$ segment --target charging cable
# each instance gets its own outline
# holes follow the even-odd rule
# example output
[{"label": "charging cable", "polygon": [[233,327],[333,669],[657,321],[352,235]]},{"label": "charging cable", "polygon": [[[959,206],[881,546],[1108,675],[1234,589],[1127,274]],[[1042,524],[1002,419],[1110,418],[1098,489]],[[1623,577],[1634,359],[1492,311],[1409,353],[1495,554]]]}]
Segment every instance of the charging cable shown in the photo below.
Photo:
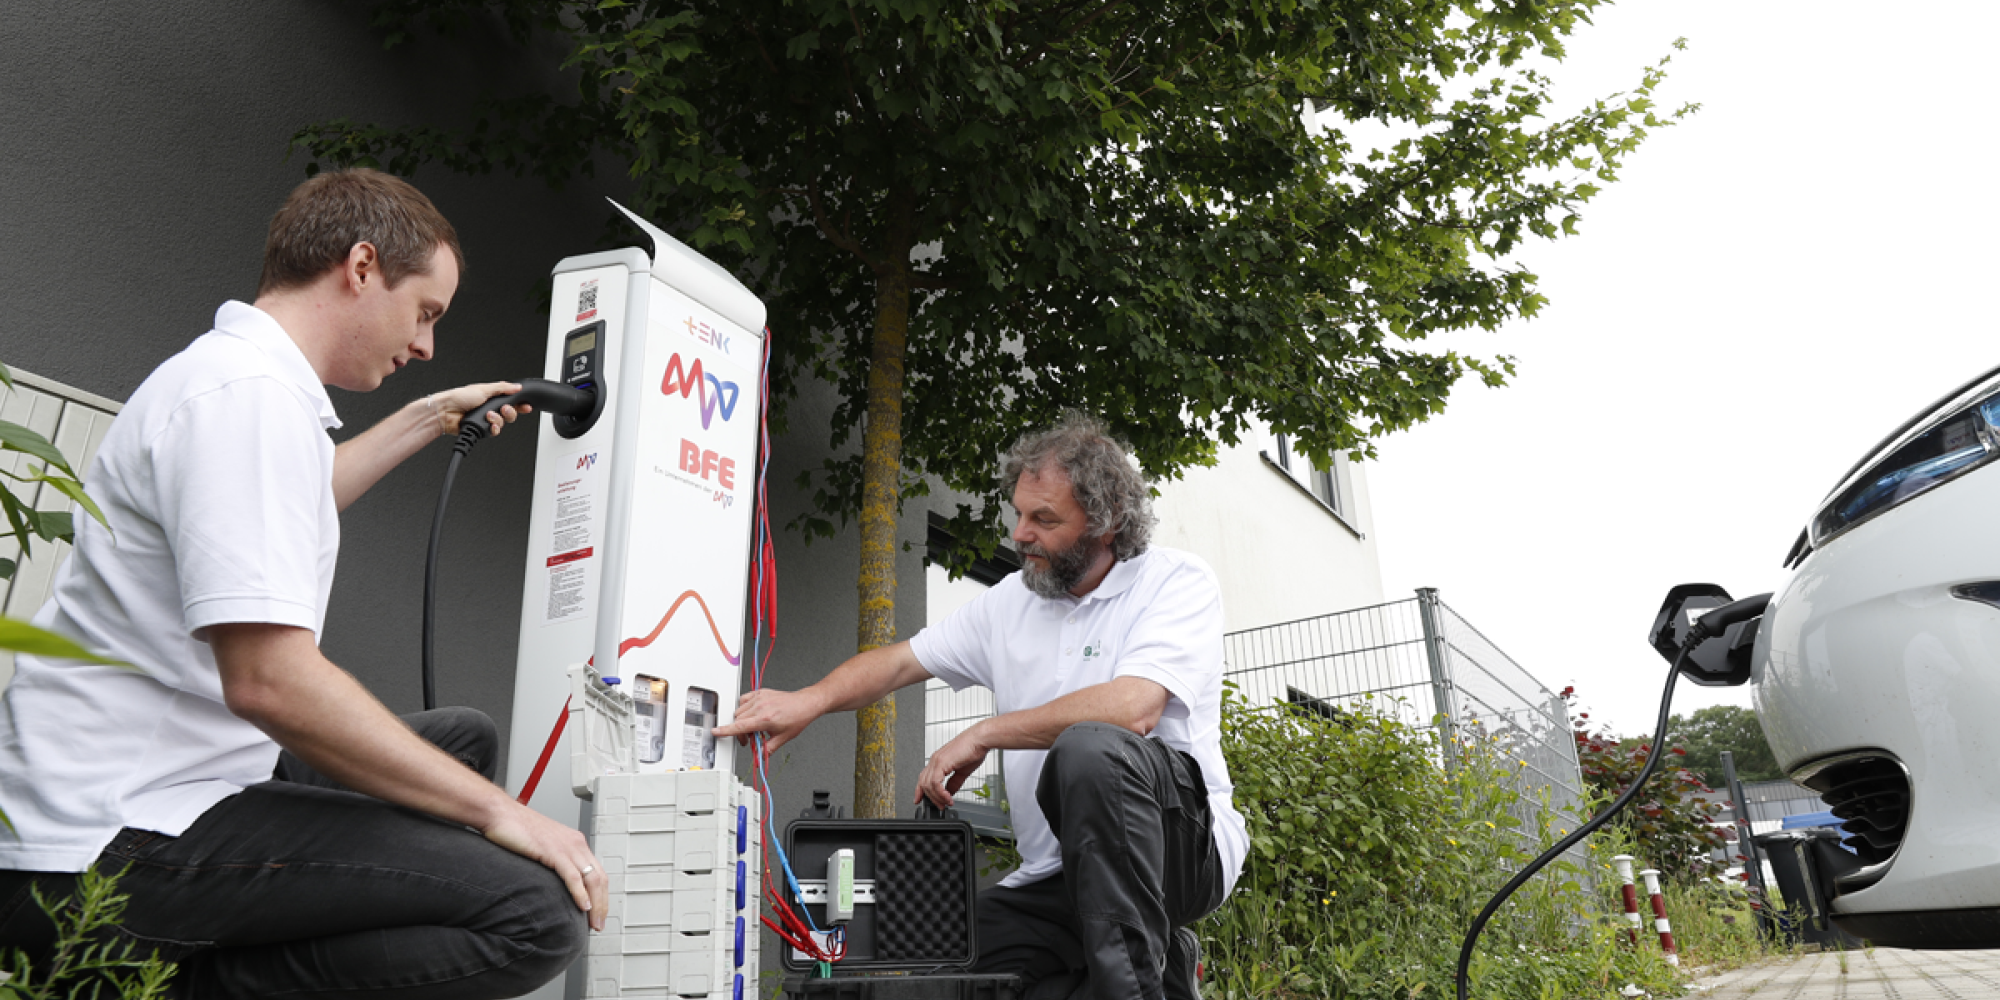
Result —
[{"label": "charging cable", "polygon": [[1708,612],[1694,622],[1671,665],[1661,699],[1654,741],[1645,763],[1637,777],[1604,811],[1542,853],[1513,877],[1497,892],[1473,921],[1464,940],[1456,970],[1456,993],[1458,1000],[1469,1000],[1469,967],[1477,939],[1490,919],[1510,896],[1545,866],[1607,823],[1635,799],[1657,767],[1665,749],[1671,717],[1672,696],[1676,682],[1690,653],[1709,638],[1722,635],[1730,626],[1762,614],[1772,595],[1763,594],[1740,600]]},{"label": "charging cable", "polygon": [[580,417],[590,414],[595,405],[595,392],[544,379],[530,378],[518,380],[522,391],[490,398],[463,416],[443,480],[430,534],[425,567],[422,627],[422,684],[423,706],[426,711],[436,709],[434,640],[436,585],[442,530],[453,482],[463,459],[479,441],[489,436],[488,416],[509,405],[534,407],[554,414]]}]

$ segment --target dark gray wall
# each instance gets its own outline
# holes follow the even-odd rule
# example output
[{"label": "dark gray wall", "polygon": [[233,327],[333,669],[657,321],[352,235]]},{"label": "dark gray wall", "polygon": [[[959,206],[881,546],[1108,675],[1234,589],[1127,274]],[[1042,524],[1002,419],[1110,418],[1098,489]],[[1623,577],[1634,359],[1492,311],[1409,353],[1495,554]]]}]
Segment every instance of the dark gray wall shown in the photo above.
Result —
[{"label": "dark gray wall", "polygon": [[[550,66],[552,59],[470,62],[432,39],[384,52],[361,3],[312,0],[63,3],[15,0],[0,21],[0,268],[18,292],[0,301],[0,361],[115,399],[125,399],[154,367],[206,330],[222,300],[253,298],[268,217],[305,174],[302,157],[284,158],[287,139],[304,124],[342,117],[388,124],[449,123],[480,93],[562,85],[522,66]],[[437,389],[539,371],[545,318],[538,301],[559,258],[598,249],[608,211],[602,199],[629,188],[613,165],[561,193],[503,177],[466,178],[431,169],[412,178],[458,226],[470,267],[438,336],[437,360],[408,368],[373,394],[333,393],[349,436],[408,401]],[[514,434],[484,445],[459,473],[445,538],[440,592],[439,701],[478,707],[508,728],[532,465],[531,436]],[[322,648],[398,712],[419,708],[418,653],[423,550],[447,451],[441,442],[393,473],[343,515],[342,554]],[[858,548],[854,533],[810,546],[783,528],[807,503],[793,479],[827,455],[831,389],[810,385],[791,408],[790,433],[776,438],[770,488],[780,570],[780,629],[767,683],[792,689],[814,681],[855,651]],[[824,787],[842,804],[852,803],[853,716],[826,718],[779,754],[772,771],[779,828]],[[898,635],[912,636],[924,621],[923,510],[913,506],[904,519],[909,547],[899,561]],[[921,693],[901,698],[898,732],[898,802],[908,802],[923,758]],[[766,934],[766,969],[776,968],[776,942]]]},{"label": "dark gray wall", "polygon": [[[390,124],[451,123],[478,94],[563,85],[547,74],[548,53],[517,52],[519,60],[466,60],[453,46],[424,38],[387,53],[369,26],[367,4],[324,0],[58,3],[14,0],[0,21],[0,267],[18,292],[0,301],[0,361],[115,399],[125,399],[155,366],[207,329],[220,301],[253,298],[267,218],[304,175],[303,157],[285,158],[286,141],[300,126],[339,117]],[[616,164],[555,194],[538,182],[423,171],[413,179],[457,225],[471,266],[438,337],[438,359],[406,369],[372,394],[333,393],[347,436],[406,402],[439,388],[536,372],[540,365],[548,271],[560,258],[597,249],[609,210],[602,199],[629,189]],[[513,434],[482,446],[459,474],[445,539],[440,596],[440,701],[478,707],[508,726],[532,463],[531,436]],[[441,442],[393,473],[344,515],[342,556],[323,646],[398,712],[419,708],[418,653],[423,548],[447,453]],[[793,688],[820,676],[855,649],[857,547],[852,536],[808,547],[785,531],[778,540],[783,618],[770,683]],[[851,800],[852,716],[828,719],[783,753],[775,771],[780,817],[795,815],[815,786]],[[776,441],[773,524],[786,524],[802,507],[792,479],[824,456],[831,401],[823,387],[794,406],[793,433]],[[899,632],[907,637],[922,621],[921,527],[900,571]],[[898,778],[910,789],[922,756],[921,697],[905,698]]]},{"label": "dark gray wall", "polygon": [[[480,89],[522,86],[498,65],[468,65],[434,43],[384,53],[361,4],[297,1],[260,3],[13,3],[0,25],[0,269],[34,292],[0,302],[0,361],[115,399],[125,399],[154,367],[207,329],[220,301],[254,297],[265,227],[272,212],[304,175],[304,158],[285,159],[286,141],[301,125],[343,116],[387,123],[446,121]],[[534,299],[559,256],[592,249],[607,212],[601,197],[623,185],[581,184],[555,195],[538,183],[427,172],[414,178],[459,228],[470,268],[438,337],[436,361],[414,366],[369,395],[333,392],[346,437],[413,398],[442,387],[539,371],[545,320]],[[440,596],[440,700],[482,708],[507,725],[533,448],[522,434],[489,444],[468,463],[456,486]],[[430,514],[448,451],[441,443],[407,463],[344,514],[341,561],[324,639],[324,649],[399,712],[421,707],[417,674],[422,562]]]}]

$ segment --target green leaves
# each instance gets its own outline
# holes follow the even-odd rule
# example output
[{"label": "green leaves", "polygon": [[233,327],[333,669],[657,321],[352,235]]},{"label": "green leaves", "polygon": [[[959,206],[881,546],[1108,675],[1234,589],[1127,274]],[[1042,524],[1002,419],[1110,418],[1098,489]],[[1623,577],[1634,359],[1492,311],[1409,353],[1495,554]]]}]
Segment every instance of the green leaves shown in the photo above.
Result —
[{"label": "green leaves", "polygon": [[[1648,866],[1657,868],[1671,880],[1690,883],[1712,874],[1716,868],[1709,852],[1725,840],[1710,824],[1723,818],[1721,805],[1702,796],[1710,790],[1699,775],[1685,766],[1689,751],[1671,744],[1664,752],[1660,766],[1624,813],[1612,822],[1630,832],[1635,854]],[[1621,739],[1591,725],[1586,714],[1579,714],[1574,722],[1578,759],[1587,785],[1597,794],[1599,807],[1623,792],[1637,777],[1652,747],[1646,738]],[[1574,699],[1574,693],[1566,690],[1565,700]],[[1674,728],[1679,731],[1681,720],[1676,716]],[[1761,746],[1761,728],[1755,734]]]},{"label": "green leaves", "polygon": [[[45,466],[28,465],[25,472],[0,471],[0,515],[4,515],[7,530],[0,533],[0,538],[12,539],[25,555],[32,555],[32,543],[35,538],[48,542],[73,540],[74,526],[70,512],[39,510],[18,496],[6,480],[26,486],[44,484],[84,507],[85,511],[101,523],[105,521],[102,511],[86,494],[62,454],[39,433],[18,424],[0,420],[0,452],[15,452],[40,460]],[[0,579],[10,579],[17,566],[15,560],[0,560]],[[12,381],[10,376],[5,382],[11,389]]]},{"label": "green leaves", "polygon": [[[1224,754],[1250,837],[1250,854],[1235,892],[1222,909],[1198,925],[1215,993],[1265,997],[1295,995],[1404,1000],[1447,991],[1465,926],[1494,890],[1541,846],[1568,832],[1569,819],[1540,801],[1523,799],[1508,741],[1473,723],[1461,726],[1455,769],[1447,775],[1435,730],[1402,721],[1399,702],[1370,700],[1330,721],[1279,707],[1247,705],[1232,686],[1225,688]],[[1474,964],[1479,997],[1593,996],[1606,968],[1625,969],[1629,980],[1644,957],[1619,949],[1612,935],[1592,929],[1593,896],[1575,859],[1567,858],[1519,892],[1490,928]]]},{"label": "green leaves", "polygon": [[[1288,434],[1311,460],[1373,453],[1373,440],[1439,415],[1461,378],[1503,385],[1513,362],[1427,350],[1428,337],[1532,316],[1544,302],[1533,275],[1507,263],[1522,241],[1575,234],[1583,208],[1650,132],[1688,111],[1662,112],[1656,93],[1665,64],[1644,69],[1637,86],[1564,117],[1526,55],[1557,55],[1599,0],[1493,5],[1431,0],[1196,0],[1084,5],[942,0],[378,0],[377,20],[393,43],[420,29],[451,33],[473,11],[495,12],[515,31],[554,36],[576,91],[491,97],[466,121],[394,129],[342,119],[302,128],[292,142],[313,164],[375,164],[405,174],[428,162],[473,175],[499,170],[560,183],[605,161],[623,164],[637,183],[636,209],[680,226],[694,245],[746,279],[771,308],[776,417],[798,378],[824,378],[840,397],[825,430],[840,455],[860,430],[877,295],[888,274],[913,269],[903,410],[903,472],[977,497],[955,538],[977,547],[1002,537],[992,461],[1009,442],[1070,406],[1093,410],[1131,443],[1147,472],[1169,479],[1260,425]],[[860,478],[838,462],[808,476],[809,530],[855,516]],[[480,56],[528,61],[548,46],[508,46]],[[1299,117],[1310,99],[1327,131],[1313,135]],[[522,78],[543,78],[549,66],[523,65]]]},{"label": "green leaves", "polygon": [[81,874],[74,894],[62,899],[45,896],[39,886],[30,888],[33,899],[56,930],[55,939],[38,965],[18,950],[8,949],[0,968],[0,1000],[56,1000],[60,998],[114,996],[130,1000],[150,1000],[164,996],[176,967],[158,958],[157,951],[139,955],[135,943],[115,933],[128,901],[116,892],[117,875],[104,874],[95,868]]},{"label": "green leaves", "polygon": [[[42,461],[42,466],[29,465],[24,473],[0,471],[0,515],[4,515],[7,526],[0,539],[10,539],[20,547],[23,558],[32,557],[34,540],[70,542],[74,538],[73,515],[67,510],[40,510],[16,494],[14,484],[25,486],[46,485],[80,506],[100,523],[106,523],[102,511],[85,493],[64,456],[39,433],[17,424],[0,420],[0,452],[13,452]],[[77,660],[108,665],[124,665],[95,654],[60,635],[12,619],[0,618],[0,650],[24,652],[53,659]],[[19,567],[17,559],[0,558],[0,579],[11,579]],[[15,383],[5,366],[0,364],[0,383],[11,390]]]},{"label": "green leaves", "polygon": [[0,420],[0,449],[28,454],[69,475],[74,476],[66,461],[57,449],[40,434],[28,428],[8,421]]},{"label": "green leaves", "polygon": [[1784,776],[1771,751],[1760,721],[1752,710],[1738,706],[1711,706],[1697,710],[1689,717],[1674,715],[1671,720],[1671,734],[1687,753],[1681,764],[1711,785],[1721,787],[1725,774],[1720,758],[1721,752],[1730,750],[1739,780],[1747,782],[1779,779]]},{"label": "green leaves", "polygon": [[26,653],[52,660],[72,660],[104,665],[123,666],[122,662],[98,656],[66,637],[14,619],[0,618],[0,649]]}]

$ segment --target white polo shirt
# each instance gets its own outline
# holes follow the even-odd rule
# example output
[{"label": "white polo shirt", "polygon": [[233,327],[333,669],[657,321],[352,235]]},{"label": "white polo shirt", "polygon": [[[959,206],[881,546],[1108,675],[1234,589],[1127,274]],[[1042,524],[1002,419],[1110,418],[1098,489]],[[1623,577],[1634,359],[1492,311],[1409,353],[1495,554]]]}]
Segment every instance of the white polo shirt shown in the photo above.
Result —
[{"label": "white polo shirt", "polygon": [[334,572],[340,534],[331,483],[335,448],[326,431],[339,425],[326,391],[301,351],[268,313],[231,301],[216,313],[215,328],[155,370],[116,417],[85,476],[86,488],[110,521],[110,532],[78,510],[75,547],[56,575],[52,596],[33,620],[135,670],[18,656],[15,677],[0,701],[0,805],[14,829],[0,828],[0,869],[74,872],[85,869],[123,826],[178,835],[213,804],[273,774],[278,745],[225,707],[214,655],[192,632],[218,623],[276,623],[310,629],[318,640]]},{"label": "white polo shirt", "polygon": [[[1172,697],[1151,737],[1191,755],[1200,765],[1209,795],[1213,833],[1228,887],[1235,884],[1249,847],[1244,821],[1232,804],[1233,787],[1220,748],[1223,611],[1213,570],[1191,553],[1157,547],[1114,565],[1100,585],[1082,598],[1045,599],[1030,592],[1015,573],[911,640],[912,650],[925,669],[957,690],[976,685],[993,690],[999,714],[1036,707],[1078,690],[1130,675],[1158,682]],[[1046,751],[1003,750],[1002,761],[1014,832],[1024,863],[1001,883],[1013,887],[1038,881],[1061,870],[1060,846],[1035,798]]]}]

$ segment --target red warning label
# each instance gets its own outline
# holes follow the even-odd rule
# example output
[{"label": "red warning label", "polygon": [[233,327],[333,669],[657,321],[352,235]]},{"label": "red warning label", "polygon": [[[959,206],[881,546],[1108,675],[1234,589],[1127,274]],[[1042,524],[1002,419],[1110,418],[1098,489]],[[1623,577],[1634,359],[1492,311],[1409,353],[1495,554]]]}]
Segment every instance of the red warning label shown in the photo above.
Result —
[{"label": "red warning label", "polygon": [[593,547],[586,547],[576,550],[549,557],[547,561],[547,566],[552,567],[588,558],[593,554]]}]

